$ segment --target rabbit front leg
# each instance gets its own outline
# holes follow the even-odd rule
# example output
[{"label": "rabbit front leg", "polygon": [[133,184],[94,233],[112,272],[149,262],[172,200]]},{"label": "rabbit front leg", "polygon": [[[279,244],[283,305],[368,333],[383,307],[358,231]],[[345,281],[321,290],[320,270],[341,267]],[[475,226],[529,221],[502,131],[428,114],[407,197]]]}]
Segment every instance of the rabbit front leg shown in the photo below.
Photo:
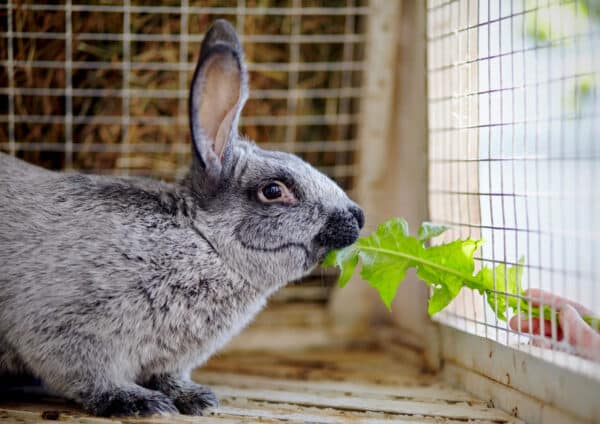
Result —
[{"label": "rabbit front leg", "polygon": [[218,407],[218,402],[217,397],[211,389],[205,386],[197,384],[187,379],[171,374],[156,374],[151,377],[143,385],[150,389],[159,391],[167,395],[174,403],[180,413],[188,415],[202,415],[207,409]]},{"label": "rabbit front leg", "polygon": [[8,344],[0,334],[0,381],[4,381],[3,376],[8,375],[12,376],[26,374],[28,373],[25,365],[15,349]]},{"label": "rabbit front leg", "polygon": [[171,399],[163,393],[145,388],[134,383],[118,378],[114,378],[104,372],[101,363],[95,368],[62,370],[56,367],[52,367],[52,371],[46,376],[46,369],[42,370],[39,374],[51,392],[56,393],[80,403],[87,412],[99,416],[146,416],[169,413],[179,413]]},{"label": "rabbit front leg", "polygon": [[103,388],[100,390],[93,390],[79,395],[79,399],[85,409],[92,414],[99,416],[146,416],[169,413],[178,413],[178,410],[170,399],[164,394],[158,391],[153,391],[137,385],[134,384],[126,386],[117,386],[109,388]]},{"label": "rabbit front leg", "polygon": [[136,384],[127,377],[126,368],[116,368],[110,359],[111,353],[110,349],[103,353],[101,349],[80,338],[72,337],[77,343],[69,344],[59,338],[54,339],[45,345],[48,355],[39,355],[40,349],[30,349],[29,354],[31,362],[36,364],[33,373],[42,381],[49,392],[72,400],[82,405],[87,412],[100,416],[145,416],[178,412],[172,400],[161,391],[154,391]]}]

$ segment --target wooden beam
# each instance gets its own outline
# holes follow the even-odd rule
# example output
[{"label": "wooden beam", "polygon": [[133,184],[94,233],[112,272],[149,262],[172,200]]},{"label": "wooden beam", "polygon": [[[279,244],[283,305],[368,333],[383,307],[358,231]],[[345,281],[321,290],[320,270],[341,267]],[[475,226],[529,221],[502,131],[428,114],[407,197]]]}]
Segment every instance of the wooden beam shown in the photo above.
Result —
[{"label": "wooden beam", "polygon": [[[426,2],[419,0],[372,1],[373,12],[370,16],[366,50],[368,69],[365,76],[365,94],[361,102],[362,114],[359,142],[360,150],[360,178],[357,185],[357,197],[366,212],[367,219],[366,232],[371,232],[382,222],[394,216],[401,216],[407,219],[413,231],[428,218],[428,153],[426,39]],[[330,306],[335,326],[344,328],[347,334],[359,334],[370,322],[393,321],[398,328],[398,334],[414,347],[425,351],[426,365],[431,369],[439,369],[439,355],[436,342],[436,327],[432,325],[427,313],[428,288],[410,273],[399,289],[391,314],[383,308],[373,289],[358,277],[345,288],[335,292]]]},{"label": "wooden beam", "polygon": [[[525,421],[533,423],[567,423],[571,422],[592,423],[600,422],[600,403],[598,402],[600,390],[600,378],[597,365],[561,352],[555,352],[526,345],[519,346],[521,350],[529,349],[532,354],[477,336],[449,327],[441,325],[442,349],[446,365],[443,375],[451,383],[492,401],[493,405],[506,411],[516,411]],[[560,355],[564,356],[564,363],[576,364],[578,371],[558,366],[549,360]]]},{"label": "wooden beam", "polygon": [[[400,31],[401,1],[371,0],[367,24],[366,40],[364,45],[366,69],[363,75],[363,94],[361,98],[361,113],[358,140],[359,159],[358,164],[359,172],[355,191],[356,199],[366,212],[366,224],[364,234],[372,231],[385,215],[391,213],[392,205],[386,205],[382,200],[388,192],[386,182],[390,177],[389,172],[397,165],[390,159],[390,147],[394,142],[393,137],[396,112],[394,105],[395,96],[398,38]],[[337,289],[333,291],[330,306],[333,328],[337,337],[355,339],[369,331],[372,318],[379,306],[376,294],[366,283],[356,277],[342,290]]]}]

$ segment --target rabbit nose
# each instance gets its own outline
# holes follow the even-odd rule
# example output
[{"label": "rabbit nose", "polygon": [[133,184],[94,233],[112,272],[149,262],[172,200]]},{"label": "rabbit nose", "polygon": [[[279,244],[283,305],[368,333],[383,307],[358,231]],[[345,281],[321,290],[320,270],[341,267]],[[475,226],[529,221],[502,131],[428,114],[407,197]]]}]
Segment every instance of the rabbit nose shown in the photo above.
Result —
[{"label": "rabbit nose", "polygon": [[357,207],[345,209],[337,209],[328,216],[327,220],[319,232],[316,237],[316,242],[321,246],[331,249],[341,248],[349,245],[355,242],[359,235],[360,227],[364,222],[364,216],[361,210]]},{"label": "rabbit nose", "polygon": [[356,220],[358,224],[359,229],[363,229],[365,221],[364,213],[360,207],[356,206],[351,206],[349,209],[350,213],[353,215]]}]

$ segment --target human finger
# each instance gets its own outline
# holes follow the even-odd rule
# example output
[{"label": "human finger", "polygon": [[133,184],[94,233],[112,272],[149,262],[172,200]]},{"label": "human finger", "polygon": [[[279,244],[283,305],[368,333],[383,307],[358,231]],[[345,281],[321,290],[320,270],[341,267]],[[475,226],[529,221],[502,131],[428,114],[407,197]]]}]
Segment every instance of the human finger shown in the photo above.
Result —
[{"label": "human finger", "polygon": [[600,361],[600,333],[588,325],[582,318],[578,311],[570,305],[566,305],[559,314],[559,320],[567,341],[571,345],[577,350],[577,353],[589,359]]},{"label": "human finger", "polygon": [[592,311],[579,303],[555,294],[539,289],[529,289],[524,292],[524,295],[531,301],[532,305],[537,306],[542,304],[548,306],[553,307],[560,311],[565,305],[569,305],[575,309],[580,315],[591,315]]},{"label": "human finger", "polygon": [[[529,318],[526,314],[520,314],[512,317],[509,322],[509,327],[514,331],[532,335],[543,335],[546,337],[553,337],[552,328],[552,323],[548,320],[544,320],[543,329],[542,324],[540,319],[536,317]],[[557,326],[556,331],[556,336],[557,340],[562,340],[563,334],[561,328]]]}]

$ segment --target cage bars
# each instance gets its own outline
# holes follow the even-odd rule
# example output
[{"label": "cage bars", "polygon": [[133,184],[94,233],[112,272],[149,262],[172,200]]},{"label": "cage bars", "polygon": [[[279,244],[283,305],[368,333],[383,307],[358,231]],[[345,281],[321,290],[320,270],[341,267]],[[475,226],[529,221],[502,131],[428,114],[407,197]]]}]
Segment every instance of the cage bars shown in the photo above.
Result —
[{"label": "cage bars", "polygon": [[65,168],[69,170],[72,169],[73,159],[73,125],[72,78],[72,0],[67,0],[66,4],[65,17],[66,24],[65,53],[66,58],[65,63],[65,78],[66,82],[65,87],[65,93],[64,93],[66,102],[65,111],[65,119],[64,123],[65,127]]},{"label": "cage bars", "polygon": [[[123,0],[123,36],[122,40],[123,56],[123,60],[121,64],[122,80],[122,87],[124,91],[121,106],[122,107],[120,119],[121,123],[121,139],[120,148],[122,152],[127,150],[129,141],[129,127],[131,123],[130,110],[130,100],[128,91],[130,84],[130,70],[131,55],[130,50],[131,44],[130,35],[131,31],[130,27],[131,9],[130,0]],[[124,169],[124,174],[128,175],[130,166],[129,161],[129,156],[127,154],[120,156],[120,167]]]},{"label": "cage bars", "polygon": [[[598,169],[600,161],[594,142],[598,137],[598,83],[600,75],[596,51],[600,43],[600,22],[595,22],[591,3],[582,1],[516,0],[505,2],[486,0],[428,1],[430,172],[430,196],[432,219],[452,227],[449,237],[482,236],[487,241],[476,259],[482,265],[518,265],[518,259],[524,256],[524,285],[567,297],[595,309],[600,310],[598,261],[593,259],[599,250],[598,211]],[[560,340],[555,320],[548,329],[550,338],[526,337],[498,319],[480,296],[463,295],[439,317],[440,321],[523,350],[526,342],[532,338],[537,343],[550,342],[552,361],[559,361],[558,350],[573,351],[567,342]],[[517,315],[528,300],[501,290],[494,290],[506,300],[517,297]],[[581,361],[574,359],[566,367],[582,370]],[[474,152],[468,147],[474,133],[479,150]],[[480,217],[467,205],[478,202]],[[477,73],[475,83],[468,84],[469,72]],[[548,307],[556,308],[554,300]]]},{"label": "cage bars", "polygon": [[[369,10],[368,6],[358,6],[356,7],[303,7],[299,8],[281,7],[250,7],[246,8],[244,14],[252,16],[270,16],[274,15],[289,16],[294,16],[298,15],[305,16],[323,15],[338,16],[344,16],[350,14],[358,16],[364,16],[369,14]],[[162,14],[179,13],[180,7],[165,6],[132,5],[127,9],[132,13],[143,13]],[[191,14],[202,14],[207,15],[211,14],[230,15],[235,15],[238,11],[238,6],[234,7],[213,7],[189,6],[187,11]],[[80,11],[119,12],[123,11],[123,6],[113,5],[87,4],[72,4],[71,11]],[[67,6],[58,4],[44,4],[27,3],[18,5],[22,10],[46,11],[64,11]],[[0,9],[9,7],[0,5]]]},{"label": "cage bars", "polygon": [[9,140],[8,145],[8,149],[11,155],[15,155],[16,151],[15,138],[15,123],[14,119],[15,115],[14,106],[15,86],[14,81],[14,55],[13,40],[14,34],[13,29],[12,0],[8,0],[7,5],[7,53],[8,59],[6,64],[8,76],[8,86],[7,90],[8,96],[8,136]]},{"label": "cage bars", "polygon": [[[362,92],[358,76],[366,68],[360,47],[366,41],[358,23],[370,13],[364,1],[341,1],[322,7],[305,7],[305,2],[298,0],[286,7],[257,7],[240,0],[230,7],[206,7],[187,0],[175,7],[142,5],[129,1],[108,5],[93,4],[71,1],[63,4],[9,3],[0,6],[7,14],[7,28],[0,35],[5,39],[8,53],[0,55],[0,65],[7,69],[5,81],[0,74],[0,96],[6,96],[6,110],[0,109],[0,148],[33,161],[62,152],[63,158],[52,166],[87,170],[95,172],[140,175],[152,174],[166,179],[181,175],[189,160],[189,146],[186,142],[188,79],[195,66],[196,51],[203,37],[202,30],[207,20],[203,15],[229,18],[236,26],[244,45],[258,44],[274,51],[289,51],[289,57],[254,60],[252,48],[247,56],[251,82],[259,80],[251,90],[250,102],[241,121],[242,133],[252,130],[250,135],[262,145],[299,154],[309,159],[348,189],[356,172],[353,162],[358,114],[357,104]],[[248,19],[262,19],[262,15],[271,20],[283,19],[281,30],[269,31],[247,24]],[[25,75],[57,75],[58,84],[23,83]],[[24,20],[43,17],[44,11],[57,23],[47,31]],[[42,55],[40,47],[52,42],[63,43],[62,53]],[[38,97],[38,105],[53,105],[48,113],[36,113],[38,108],[26,107],[22,101]],[[170,79],[173,74],[173,82],[139,85],[151,73]],[[171,22],[163,28],[139,26],[140,19],[156,19]],[[310,80],[319,73],[337,78],[337,83],[328,85]],[[113,77],[115,84],[86,83],[85,78],[95,74],[104,79]],[[153,42],[153,51],[161,53],[167,45],[168,59],[141,49]],[[114,49],[111,56],[89,54],[96,48]],[[114,141],[106,142],[97,137],[100,131],[114,135]],[[321,28],[310,23],[321,18],[332,23]],[[102,25],[81,25],[87,18],[102,21]],[[285,83],[268,84],[266,79],[284,77]],[[140,113],[147,104],[158,111],[151,113]],[[286,106],[272,114],[268,111],[281,104]],[[172,114],[161,111],[173,104]],[[23,136],[40,132],[42,137]],[[291,21],[293,31],[284,30]],[[299,101],[310,106],[298,108]],[[31,57],[22,48],[31,48]],[[60,127],[63,131],[44,131]],[[331,51],[330,57],[320,53]],[[15,19],[22,24],[14,26]]]},{"label": "cage bars", "polygon": [[[189,0],[182,0],[180,8],[180,19],[179,48],[179,63],[186,63],[188,55],[189,9]],[[180,70],[178,78],[178,93],[189,93],[188,87],[187,73]],[[187,108],[187,100],[185,94],[177,96],[178,100],[178,110],[179,116],[185,115],[188,113]],[[185,154],[177,154],[176,165],[178,170],[185,168]],[[238,33],[240,32],[238,28]]]}]

